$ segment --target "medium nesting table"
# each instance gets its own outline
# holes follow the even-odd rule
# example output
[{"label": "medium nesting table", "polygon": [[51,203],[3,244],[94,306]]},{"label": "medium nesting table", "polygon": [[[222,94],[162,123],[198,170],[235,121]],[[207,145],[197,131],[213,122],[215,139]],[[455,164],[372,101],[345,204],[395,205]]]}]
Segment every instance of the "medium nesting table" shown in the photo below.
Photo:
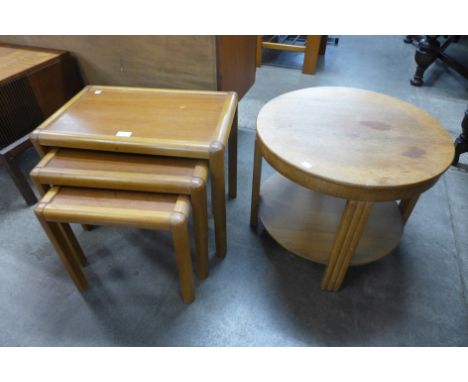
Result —
[{"label": "medium nesting table", "polygon": [[[447,169],[453,160],[454,148],[449,134],[436,119],[413,105],[385,95],[359,89],[336,87],[318,87],[287,93],[268,102],[259,113],[255,146],[251,215],[251,226],[256,227],[258,213],[269,234],[292,253],[327,266],[321,284],[323,290],[339,290],[349,266],[370,263],[388,254],[398,245],[405,224],[415,206],[420,194],[430,188]],[[282,175],[276,174],[265,182],[260,195],[260,185],[262,157]]]},{"label": "medium nesting table", "polygon": [[237,94],[232,92],[198,91],[96,86],[87,86],[32,133],[31,140],[39,153],[43,156],[53,147],[152,155],[208,160],[212,188],[211,199],[215,226],[216,250],[218,256],[224,257],[226,253],[226,210],[224,160],[226,146],[228,146],[229,196],[235,198],[237,183]]}]

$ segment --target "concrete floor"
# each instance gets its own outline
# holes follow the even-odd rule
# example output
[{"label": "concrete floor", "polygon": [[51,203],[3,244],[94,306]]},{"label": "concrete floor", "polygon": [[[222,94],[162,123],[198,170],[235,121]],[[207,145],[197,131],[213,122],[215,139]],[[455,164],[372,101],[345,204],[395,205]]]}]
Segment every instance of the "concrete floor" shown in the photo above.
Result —
[{"label": "concrete floor", "polygon": [[[382,92],[416,104],[440,119],[454,137],[458,135],[468,93],[467,82],[439,64],[429,70],[425,87],[413,88],[408,81],[414,71],[414,47],[403,44],[401,37],[342,37],[337,47],[330,46],[315,76],[302,75],[299,70],[265,66],[258,70],[256,83],[240,104],[239,169],[239,189],[237,199],[228,202],[228,256],[221,262],[212,255],[208,280],[196,282],[196,302],[185,306],[179,297],[174,258],[169,235],[140,230],[100,228],[88,233],[74,227],[90,262],[85,271],[91,288],[82,295],[75,289],[36,220],[31,207],[26,207],[4,169],[0,167],[0,307],[0,345],[11,346],[312,346],[320,345],[349,346],[443,346],[468,345],[468,173],[459,169],[450,169],[433,188],[423,195],[406,227],[400,246],[393,254],[373,264],[350,269],[340,293],[320,292],[319,285],[324,267],[292,255],[275,243],[265,231],[253,232],[248,225],[255,119],[261,106],[276,95],[299,88],[322,85],[354,86]],[[36,153],[30,151],[21,160],[22,169],[27,172],[37,161]],[[301,58],[297,56],[285,59],[297,66]],[[265,166],[264,180],[273,172]],[[213,242],[213,225],[210,219],[211,246]]]}]

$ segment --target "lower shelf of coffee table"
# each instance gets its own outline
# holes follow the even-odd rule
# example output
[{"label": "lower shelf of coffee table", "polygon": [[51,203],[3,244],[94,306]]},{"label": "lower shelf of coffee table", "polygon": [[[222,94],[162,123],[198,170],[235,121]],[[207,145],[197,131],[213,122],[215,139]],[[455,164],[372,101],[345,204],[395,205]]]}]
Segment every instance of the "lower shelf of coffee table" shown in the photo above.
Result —
[{"label": "lower shelf of coffee table", "polygon": [[[267,180],[261,188],[261,192],[259,216],[268,233],[280,244],[292,253],[321,264],[327,264],[329,256],[346,201],[341,199],[317,193],[294,183],[277,173]],[[351,261],[351,265],[360,265],[375,261],[391,253],[398,246],[403,230],[403,224],[397,202],[389,202],[375,203],[355,254]]]}]

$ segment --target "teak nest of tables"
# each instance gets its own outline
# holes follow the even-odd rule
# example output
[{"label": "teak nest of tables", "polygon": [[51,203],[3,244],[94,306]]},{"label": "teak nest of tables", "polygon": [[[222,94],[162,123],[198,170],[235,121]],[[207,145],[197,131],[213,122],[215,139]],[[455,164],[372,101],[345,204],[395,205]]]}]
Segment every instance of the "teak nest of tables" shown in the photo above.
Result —
[{"label": "teak nest of tables", "polygon": [[31,140],[40,154],[44,155],[49,148],[58,147],[103,151],[202,159],[208,161],[212,190],[211,194],[214,216],[217,254],[222,257],[226,254],[226,210],[224,160],[225,148],[228,147],[229,197],[236,197],[237,179],[237,95],[233,92],[198,91],[98,86],[87,86],[34,131],[31,135]]},{"label": "teak nest of tables", "polygon": [[[229,195],[235,198],[237,182],[237,95],[232,92],[192,91],[98,86],[87,86],[31,134],[31,140],[43,159],[30,174],[43,196],[36,213],[62,258],[68,271],[79,288],[84,286],[78,265],[84,262],[82,252],[67,223],[95,224],[100,225],[112,224],[161,229],[172,229],[182,293],[185,303],[193,300],[193,282],[187,277],[186,252],[187,245],[186,225],[179,229],[179,220],[171,218],[178,214],[186,221],[190,207],[187,203],[189,195],[194,213],[194,224],[197,253],[197,274],[204,279],[207,274],[207,244],[206,183],[208,173],[211,178],[211,198],[214,218],[217,256],[224,257],[227,249],[224,155],[227,145],[229,157]],[[84,203],[94,197],[101,203]],[[143,206],[153,210],[145,214]],[[67,208],[65,201],[73,207]],[[67,258],[67,247],[71,253]],[[103,209],[99,204],[108,205]]]},{"label": "teak nest of tables", "polygon": [[[319,263],[326,264],[326,270],[320,286],[325,290],[336,290],[340,288],[349,265],[357,265],[372,262],[388,254],[398,245],[403,229],[421,193],[433,186],[450,165],[454,155],[454,148],[448,132],[436,119],[415,106],[392,97],[365,90],[339,87],[317,87],[290,92],[271,100],[260,111],[257,122],[252,193],[251,225],[255,228],[260,205],[260,217],[267,231],[281,244],[293,253]],[[263,186],[260,199],[260,182],[262,157],[281,174],[268,179]]]}]

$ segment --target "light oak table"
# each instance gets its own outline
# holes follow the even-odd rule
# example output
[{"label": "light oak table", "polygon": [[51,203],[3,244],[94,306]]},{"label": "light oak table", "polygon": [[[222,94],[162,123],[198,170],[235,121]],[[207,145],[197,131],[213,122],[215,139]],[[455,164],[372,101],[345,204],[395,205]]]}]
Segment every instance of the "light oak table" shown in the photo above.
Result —
[{"label": "light oak table", "polygon": [[42,156],[52,147],[56,147],[103,151],[202,159],[208,161],[212,190],[212,207],[214,217],[217,255],[223,257],[226,253],[226,213],[224,159],[226,146],[228,146],[229,162],[229,197],[235,197],[237,184],[237,94],[232,92],[197,91],[98,86],[87,86],[41,125],[31,135],[31,141]]},{"label": "light oak table", "polygon": [[[372,262],[388,254],[397,246],[405,224],[415,206],[420,194],[431,187],[452,163],[454,148],[449,134],[436,119],[413,105],[385,95],[360,89],[336,87],[317,87],[290,92],[272,100],[263,107],[258,116],[254,163],[251,215],[251,226],[256,227],[258,211],[267,232],[291,252],[327,266],[321,284],[322,290],[339,290],[349,266]],[[281,174],[272,177],[265,182],[260,197],[260,182],[262,157]]]}]

